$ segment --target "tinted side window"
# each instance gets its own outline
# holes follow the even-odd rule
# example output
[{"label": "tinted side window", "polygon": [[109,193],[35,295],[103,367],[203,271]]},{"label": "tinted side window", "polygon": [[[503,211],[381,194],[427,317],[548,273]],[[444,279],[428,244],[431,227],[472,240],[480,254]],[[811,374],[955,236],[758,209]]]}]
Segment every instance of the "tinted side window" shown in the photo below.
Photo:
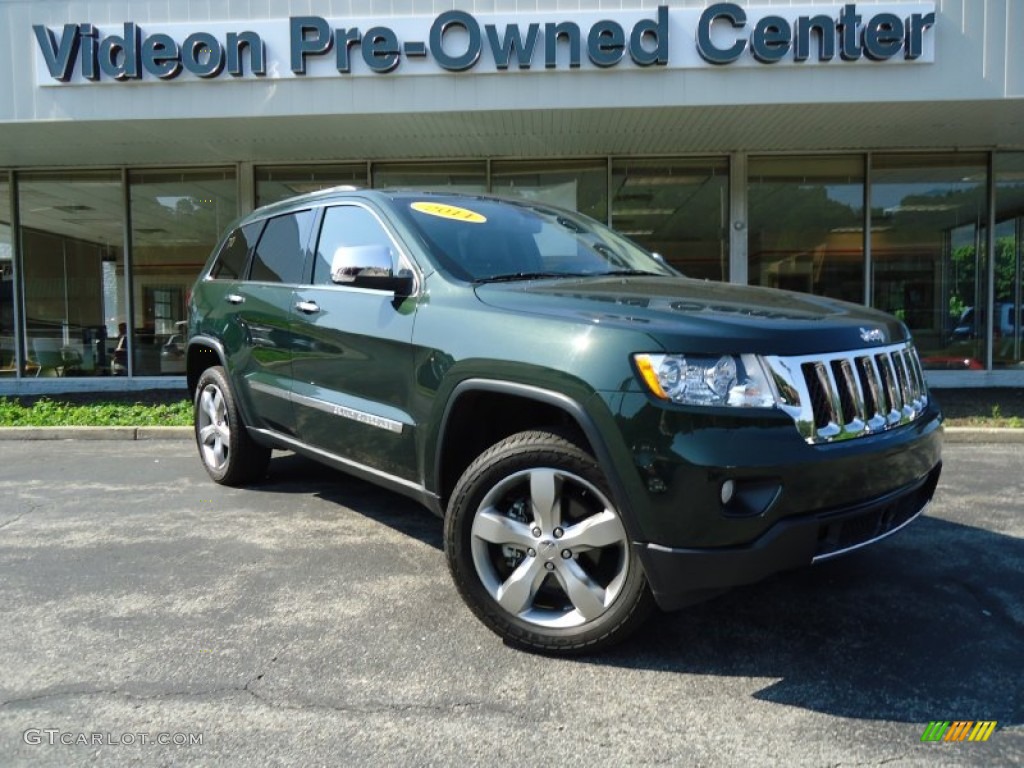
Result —
[{"label": "tinted side window", "polygon": [[216,279],[239,279],[243,274],[249,253],[255,244],[262,226],[262,222],[254,222],[232,232],[225,242],[209,275]]},{"label": "tinted side window", "polygon": [[358,206],[349,205],[328,208],[325,213],[321,230],[314,269],[313,280],[316,285],[333,285],[330,277],[332,256],[339,247],[381,245],[390,248],[394,256],[392,240],[374,215],[366,209]]},{"label": "tinted side window", "polygon": [[250,280],[268,282],[295,283],[301,282],[307,244],[314,217],[313,211],[307,210],[276,217],[268,221],[257,246],[250,274]]}]

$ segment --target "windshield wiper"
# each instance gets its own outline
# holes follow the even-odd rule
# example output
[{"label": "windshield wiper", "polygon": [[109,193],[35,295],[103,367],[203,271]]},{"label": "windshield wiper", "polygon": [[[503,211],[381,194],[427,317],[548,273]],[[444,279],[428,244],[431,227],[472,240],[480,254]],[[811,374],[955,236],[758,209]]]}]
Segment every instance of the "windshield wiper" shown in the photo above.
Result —
[{"label": "windshield wiper", "polygon": [[584,276],[579,273],[557,272],[545,272],[541,271],[533,272],[525,272],[520,272],[496,275],[478,278],[473,281],[477,283],[506,282],[513,281],[552,278],[575,277]]},{"label": "windshield wiper", "polygon": [[629,269],[622,269],[605,272],[593,273],[597,276],[665,276],[664,273],[659,273],[645,270]]},{"label": "windshield wiper", "polygon": [[558,278],[585,278],[615,276],[652,276],[665,277],[664,273],[659,273],[650,271],[629,269],[605,271],[570,272],[548,272],[542,271],[509,273],[477,278],[473,282],[479,284],[497,282],[507,282],[523,280]]}]

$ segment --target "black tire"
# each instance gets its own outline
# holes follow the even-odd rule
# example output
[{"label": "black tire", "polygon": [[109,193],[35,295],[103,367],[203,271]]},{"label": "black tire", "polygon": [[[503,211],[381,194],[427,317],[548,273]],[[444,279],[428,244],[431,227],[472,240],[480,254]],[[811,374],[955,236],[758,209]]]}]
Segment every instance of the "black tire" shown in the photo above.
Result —
[{"label": "black tire", "polygon": [[532,430],[507,437],[479,456],[464,472],[452,495],[445,521],[445,548],[449,568],[463,599],[482,622],[512,646],[535,652],[568,655],[594,652],[622,641],[646,619],[654,605],[642,568],[614,505],[603,473],[593,456],[561,435]]},{"label": "black tire", "polygon": [[196,387],[193,411],[195,435],[200,457],[204,467],[212,479],[219,484],[237,486],[255,482],[265,475],[272,450],[252,441],[242,420],[224,369],[218,365],[203,370]]}]

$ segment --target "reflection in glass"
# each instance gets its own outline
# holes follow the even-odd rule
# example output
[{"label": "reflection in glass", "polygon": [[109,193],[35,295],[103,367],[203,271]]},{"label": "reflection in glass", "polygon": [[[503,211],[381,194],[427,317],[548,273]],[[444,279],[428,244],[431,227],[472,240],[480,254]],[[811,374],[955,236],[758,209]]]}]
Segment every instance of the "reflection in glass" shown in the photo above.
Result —
[{"label": "reflection in glass", "polygon": [[337,251],[343,248],[367,246],[383,246],[393,252],[391,240],[375,216],[367,209],[357,205],[330,206],[324,213],[322,228],[319,237],[312,279],[315,285],[334,285],[331,272],[333,259]]},{"label": "reflection in glass", "polygon": [[914,333],[925,368],[974,370],[985,368],[986,331],[981,321],[987,299],[986,230],[986,156],[980,153],[877,155],[872,156],[872,229],[871,238],[874,306],[899,316]]},{"label": "reflection in glass", "polygon": [[367,186],[367,171],[365,162],[356,164],[295,166],[268,166],[255,168],[256,196],[256,206],[259,207],[281,201],[291,197],[342,185],[349,185],[362,188]]},{"label": "reflection in glass", "polygon": [[486,162],[412,163],[382,163],[373,165],[373,188],[413,188],[427,191],[432,190],[478,194],[486,192]]},{"label": "reflection in glass", "polygon": [[864,303],[864,160],[862,156],[751,157],[748,168],[749,212],[749,280],[751,284],[806,292],[859,303]]},{"label": "reflection in glass", "polygon": [[724,281],[728,279],[729,164],[727,158],[614,160],[612,170],[612,227],[652,251],[661,254],[668,263],[692,277]]},{"label": "reflection in glass", "polygon": [[995,156],[996,206],[995,247],[995,320],[993,324],[993,367],[1021,366],[1024,361],[1024,276],[1024,152],[1012,153],[1000,153]]},{"label": "reflection in glass", "polygon": [[0,378],[12,377],[16,375],[16,355],[14,313],[14,287],[13,250],[11,236],[12,231],[10,222],[11,204],[9,184],[5,174],[0,180]]},{"label": "reflection in glass", "polygon": [[226,227],[239,213],[234,171],[229,169],[132,171],[129,176],[132,231],[133,305],[132,330],[134,375],[181,375],[185,372],[184,343],[188,291]]},{"label": "reflection in glass", "polygon": [[492,163],[492,193],[499,195],[517,197],[534,202],[542,202],[580,212],[603,223],[607,221],[608,205],[607,164],[603,161],[569,161],[545,160],[541,161],[496,161]]},{"label": "reflection in glass", "polygon": [[73,173],[26,173],[19,176],[20,239],[24,272],[26,349],[25,376],[82,376],[118,374],[113,359],[118,323],[124,321],[123,197],[120,172],[77,172]]}]

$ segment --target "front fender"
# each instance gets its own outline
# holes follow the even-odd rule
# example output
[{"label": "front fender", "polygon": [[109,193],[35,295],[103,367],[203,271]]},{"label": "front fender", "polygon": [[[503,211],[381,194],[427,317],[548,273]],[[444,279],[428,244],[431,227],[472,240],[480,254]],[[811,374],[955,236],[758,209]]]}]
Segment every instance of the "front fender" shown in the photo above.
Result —
[{"label": "front fender", "polygon": [[430,439],[435,449],[425,457],[432,463],[426,469],[426,476],[431,484],[430,490],[438,493],[443,486],[443,452],[448,441],[451,416],[461,398],[473,393],[485,392],[510,396],[543,404],[557,409],[567,415],[585,435],[606,478],[628,534],[634,542],[642,537],[631,499],[637,498],[636,477],[618,471],[622,461],[631,462],[629,449],[619,438],[614,417],[598,393],[581,392],[577,395],[570,395],[560,391],[519,382],[478,377],[461,380],[453,387],[445,402],[442,414]]}]

